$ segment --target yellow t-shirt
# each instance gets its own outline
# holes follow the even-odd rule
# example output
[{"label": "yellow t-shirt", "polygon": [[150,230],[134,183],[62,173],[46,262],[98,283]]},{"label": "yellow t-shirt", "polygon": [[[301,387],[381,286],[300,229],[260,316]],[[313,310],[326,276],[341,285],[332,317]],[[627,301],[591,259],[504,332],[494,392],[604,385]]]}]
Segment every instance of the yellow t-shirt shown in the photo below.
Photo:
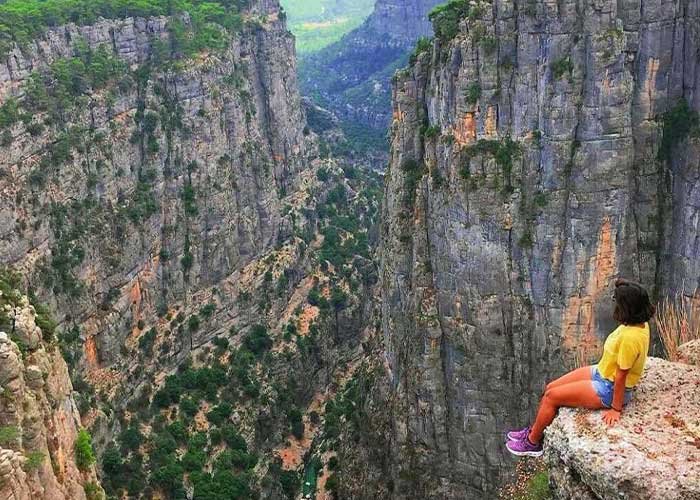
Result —
[{"label": "yellow t-shirt", "polygon": [[644,327],[621,325],[609,335],[604,344],[604,353],[598,364],[598,369],[603,378],[614,382],[617,369],[629,370],[626,380],[626,387],[631,388],[637,384],[643,372],[649,348],[650,336],[649,324],[645,323]]}]

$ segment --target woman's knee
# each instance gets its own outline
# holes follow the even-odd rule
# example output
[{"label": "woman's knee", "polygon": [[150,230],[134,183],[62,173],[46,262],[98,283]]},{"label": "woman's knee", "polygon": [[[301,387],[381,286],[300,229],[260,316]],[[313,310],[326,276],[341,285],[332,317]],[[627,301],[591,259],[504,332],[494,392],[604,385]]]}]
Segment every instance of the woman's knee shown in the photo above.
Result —
[{"label": "woman's knee", "polygon": [[549,385],[548,385],[543,394],[541,399],[541,403],[544,405],[552,405],[554,401],[553,392],[554,394],[555,388],[549,387]]}]

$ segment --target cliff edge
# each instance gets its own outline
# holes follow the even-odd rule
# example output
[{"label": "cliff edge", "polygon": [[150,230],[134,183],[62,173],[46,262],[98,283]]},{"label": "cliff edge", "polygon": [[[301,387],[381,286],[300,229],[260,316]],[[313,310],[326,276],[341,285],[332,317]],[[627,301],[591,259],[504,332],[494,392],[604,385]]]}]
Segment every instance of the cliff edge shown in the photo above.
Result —
[{"label": "cliff edge", "polygon": [[51,320],[37,312],[26,296],[14,291],[8,294],[0,275],[0,498],[10,500],[49,499],[54,500],[69,499],[73,500],[102,498],[102,491],[98,483],[91,450],[88,458],[76,456],[75,443],[82,425],[73,394],[73,389],[67,366],[53,337]]},{"label": "cliff edge", "polygon": [[700,499],[700,367],[650,358],[644,376],[619,424],[611,429],[602,424],[600,412],[563,410],[546,433],[546,455],[550,471],[551,485],[556,498],[578,500],[623,498],[664,500],[679,499],[689,500]]}]

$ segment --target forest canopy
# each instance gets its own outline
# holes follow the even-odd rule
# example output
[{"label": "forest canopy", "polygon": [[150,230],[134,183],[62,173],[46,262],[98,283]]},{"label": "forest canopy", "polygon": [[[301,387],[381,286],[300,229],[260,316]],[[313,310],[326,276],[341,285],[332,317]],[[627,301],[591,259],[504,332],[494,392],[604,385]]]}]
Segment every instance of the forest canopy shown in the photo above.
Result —
[{"label": "forest canopy", "polygon": [[0,1],[0,56],[6,54],[11,48],[13,43],[24,45],[50,28],[69,23],[84,25],[92,24],[100,17],[110,19],[172,15],[185,12],[189,14],[194,24],[214,23],[234,31],[241,25],[240,11],[248,6],[250,0],[223,0],[213,1],[191,0],[9,0],[4,2]]}]

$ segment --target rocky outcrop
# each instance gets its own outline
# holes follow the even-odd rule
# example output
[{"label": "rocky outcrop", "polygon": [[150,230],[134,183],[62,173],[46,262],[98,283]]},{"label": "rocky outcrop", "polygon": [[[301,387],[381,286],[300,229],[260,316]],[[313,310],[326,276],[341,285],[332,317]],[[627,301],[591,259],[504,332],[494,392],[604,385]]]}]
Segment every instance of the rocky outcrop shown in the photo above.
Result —
[{"label": "rocky outcrop", "polygon": [[681,362],[697,366],[700,366],[700,339],[694,340],[681,345],[678,349],[678,357]]},{"label": "rocky outcrop", "polygon": [[[10,500],[61,500],[86,499],[85,486],[90,485],[95,493],[99,491],[94,466],[79,471],[74,455],[74,445],[81,422],[73,396],[73,389],[66,365],[57,346],[42,340],[41,331],[35,322],[35,311],[25,297],[13,309],[16,324],[11,338],[8,333],[0,332],[0,497]],[[30,337],[31,343],[27,343],[27,331],[39,332],[39,338]],[[21,320],[21,327],[17,328],[17,319]]]},{"label": "rocky outcrop", "polygon": [[391,94],[390,80],[397,68],[406,64],[409,54],[418,38],[432,34],[432,28],[428,20],[428,14],[433,7],[440,4],[442,0],[379,0],[373,12],[362,26],[348,34],[340,41],[314,54],[305,57],[300,63],[300,84],[304,94],[316,96],[322,104],[342,118],[363,123],[382,130],[389,124],[391,116],[390,98]]},{"label": "rocky outcrop", "polygon": [[546,451],[552,487],[556,498],[583,500],[627,498],[657,500],[700,499],[700,424],[697,419],[700,412],[700,368],[650,358],[643,378],[617,426],[608,429],[602,422],[600,413],[580,410],[563,410],[546,432]]},{"label": "rocky outcrop", "polygon": [[695,239],[699,231],[693,208],[699,172],[697,140],[690,131],[700,105],[698,61],[698,3],[670,4],[654,0],[643,0],[635,4],[563,2],[555,5],[538,2],[452,3],[460,23],[451,24],[449,14],[442,17],[438,37],[399,78],[394,90],[391,161],[385,192],[381,256],[382,318],[392,385],[394,440],[393,472],[394,498],[466,498],[492,495],[510,459],[503,454],[502,431],[530,420],[545,381],[560,374],[574,358],[589,360],[598,355],[604,335],[614,327],[609,295],[614,277],[624,275],[639,279],[660,295],[683,284],[692,290],[700,277]]}]

